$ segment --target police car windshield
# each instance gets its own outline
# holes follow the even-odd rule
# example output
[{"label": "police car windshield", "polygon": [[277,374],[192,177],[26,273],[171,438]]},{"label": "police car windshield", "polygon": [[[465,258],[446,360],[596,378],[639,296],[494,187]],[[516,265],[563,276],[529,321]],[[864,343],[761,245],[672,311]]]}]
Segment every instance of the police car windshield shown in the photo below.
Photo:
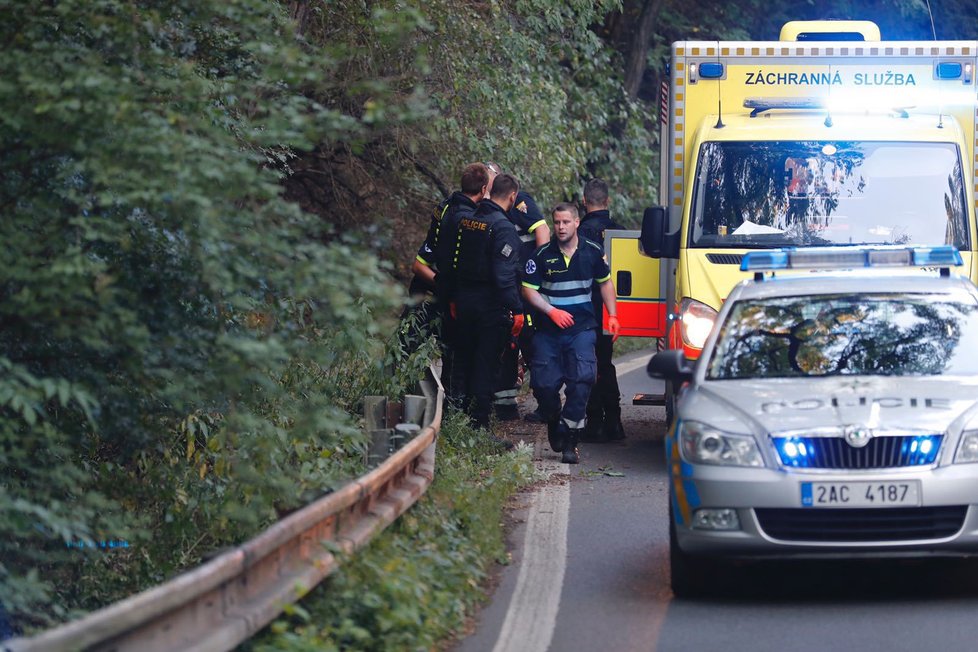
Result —
[{"label": "police car windshield", "polygon": [[948,143],[910,143],[827,141],[762,141],[754,142],[706,142],[700,150],[689,241],[694,248],[748,248],[864,244],[949,244],[966,251],[969,247],[964,184],[958,146]]},{"label": "police car windshield", "polygon": [[732,308],[722,327],[707,369],[707,378],[711,380],[851,375],[918,376],[978,374],[978,303],[969,295],[877,294],[784,297],[738,301]]}]

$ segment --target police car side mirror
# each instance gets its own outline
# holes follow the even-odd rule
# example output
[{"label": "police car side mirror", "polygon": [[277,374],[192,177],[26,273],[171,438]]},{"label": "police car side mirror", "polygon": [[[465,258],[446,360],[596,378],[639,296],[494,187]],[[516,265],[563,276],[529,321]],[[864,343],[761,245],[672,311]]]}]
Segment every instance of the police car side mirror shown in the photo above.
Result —
[{"label": "police car side mirror", "polygon": [[692,381],[694,370],[694,363],[686,359],[683,350],[672,349],[659,352],[651,357],[647,367],[647,374],[653,378],[661,378],[679,383]]},{"label": "police car side mirror", "polygon": [[679,233],[667,234],[668,224],[668,216],[665,206],[655,206],[644,209],[640,243],[643,254],[653,258],[678,258],[679,252]]}]

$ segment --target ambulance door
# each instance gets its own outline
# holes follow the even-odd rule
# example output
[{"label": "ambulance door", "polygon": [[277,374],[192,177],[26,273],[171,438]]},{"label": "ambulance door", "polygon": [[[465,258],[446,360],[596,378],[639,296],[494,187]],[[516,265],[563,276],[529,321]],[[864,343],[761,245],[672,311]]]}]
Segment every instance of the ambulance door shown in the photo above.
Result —
[{"label": "ambulance door", "polygon": [[[605,251],[617,296],[617,314],[621,327],[620,335],[624,336],[660,338],[665,337],[667,321],[666,294],[660,274],[661,261],[643,255],[639,248],[639,230],[606,230],[605,235]],[[608,310],[604,310],[602,326],[607,330]]]}]

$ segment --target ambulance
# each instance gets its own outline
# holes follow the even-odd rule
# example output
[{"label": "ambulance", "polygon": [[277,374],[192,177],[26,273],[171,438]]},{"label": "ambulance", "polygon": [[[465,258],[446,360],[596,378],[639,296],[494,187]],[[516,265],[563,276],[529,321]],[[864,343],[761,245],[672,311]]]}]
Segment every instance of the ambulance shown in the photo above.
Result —
[{"label": "ambulance", "polygon": [[[976,248],[976,149],[978,41],[881,41],[878,26],[868,21],[796,21],[785,24],[778,42],[685,41],[673,43],[668,84],[663,85],[661,107],[661,205],[646,209],[641,231],[608,231],[605,247],[618,294],[618,315],[624,335],[659,338],[660,348],[681,349],[688,359],[697,359],[726,296],[736,284],[751,274],[740,270],[744,254],[759,249],[887,245],[952,245],[962,253],[965,275],[978,282]],[[672,418],[671,388],[661,396],[636,397],[636,403],[663,403]]]}]

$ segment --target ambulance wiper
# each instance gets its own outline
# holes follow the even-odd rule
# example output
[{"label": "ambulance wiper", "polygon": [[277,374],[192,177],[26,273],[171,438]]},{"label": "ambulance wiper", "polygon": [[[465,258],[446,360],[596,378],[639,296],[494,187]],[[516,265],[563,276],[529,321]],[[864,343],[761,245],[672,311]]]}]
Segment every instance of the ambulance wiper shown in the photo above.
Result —
[{"label": "ambulance wiper", "polygon": [[755,117],[759,114],[769,110],[793,109],[796,110],[823,110],[827,107],[824,101],[818,98],[746,98],[744,101],[744,108],[752,109],[749,117]]}]

